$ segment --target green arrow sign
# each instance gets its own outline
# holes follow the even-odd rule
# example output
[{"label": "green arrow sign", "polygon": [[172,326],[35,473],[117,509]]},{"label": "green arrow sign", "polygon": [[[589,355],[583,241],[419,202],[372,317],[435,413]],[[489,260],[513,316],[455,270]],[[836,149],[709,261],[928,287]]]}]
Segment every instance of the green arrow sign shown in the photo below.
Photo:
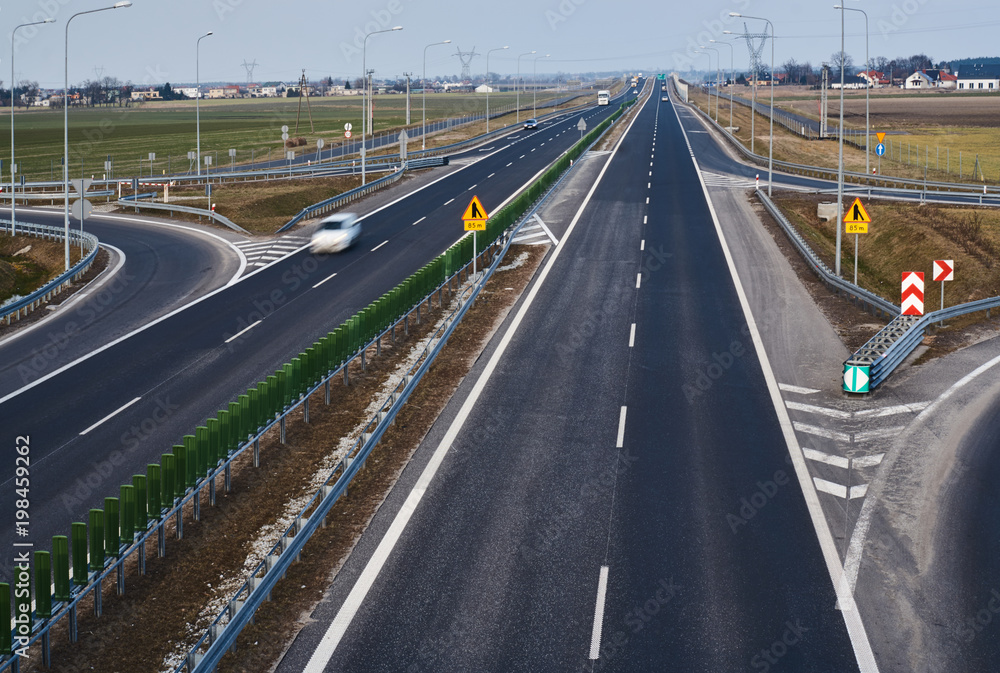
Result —
[{"label": "green arrow sign", "polygon": [[846,392],[855,393],[865,393],[869,392],[870,373],[870,366],[859,366],[845,365],[843,383],[843,388]]}]

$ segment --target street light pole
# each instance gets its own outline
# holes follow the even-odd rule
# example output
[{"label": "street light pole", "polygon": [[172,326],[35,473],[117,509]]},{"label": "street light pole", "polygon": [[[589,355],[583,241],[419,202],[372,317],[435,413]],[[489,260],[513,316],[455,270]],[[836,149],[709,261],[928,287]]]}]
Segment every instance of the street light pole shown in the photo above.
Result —
[{"label": "street light pole", "polygon": [[14,38],[16,33],[19,28],[56,22],[54,18],[45,18],[44,20],[28,23],[21,24],[15,27],[11,34],[12,47],[11,50],[11,236],[16,235],[16,186],[15,141],[15,126],[14,122],[15,108],[15,72],[14,68],[15,46]]},{"label": "street light pole", "polygon": [[[732,132],[733,122],[733,98],[732,85],[727,81],[727,88],[729,89],[730,109],[730,122],[729,124],[730,132]],[[731,58],[730,81],[733,77],[734,57],[734,48],[732,44],[727,42],[719,42],[713,39],[710,42],[719,44],[723,44],[729,47],[731,52]],[[724,31],[728,33],[729,31]]]},{"label": "street light pole", "polygon": [[[715,120],[718,124],[719,100],[718,80],[720,79],[719,71],[721,67],[720,63],[721,55],[718,49],[701,45],[700,48],[715,51],[717,60],[716,95],[717,100],[716,105],[716,116]],[[711,66],[711,59],[710,64]]]},{"label": "street light pole", "polygon": [[370,36],[376,34],[401,30],[403,26],[396,26],[391,28],[367,33],[364,38],[363,45],[363,110],[362,133],[361,159],[362,169],[362,185],[366,184],[366,141],[367,131],[366,127],[370,111],[370,101],[371,95],[368,89],[368,74],[366,64],[366,55],[367,41]]},{"label": "street light pole", "polygon": [[69,191],[69,173],[68,110],[69,105],[68,92],[68,32],[72,20],[78,16],[121,8],[127,8],[132,6],[131,0],[124,0],[109,7],[75,13],[67,20],[65,29],[64,90],[63,98],[64,116],[64,140],[63,177],[64,185],[65,265],[66,270],[70,270],[70,244],[69,239],[70,227],[69,220],[70,216]]},{"label": "street light pole", "polygon": [[841,263],[843,212],[844,175],[844,94],[845,78],[844,74],[845,68],[845,16],[844,7],[841,5],[842,31],[842,39],[840,56],[841,74],[840,101],[839,124],[838,132],[839,140],[838,183],[838,189],[836,231],[835,274],[839,277],[841,273]]},{"label": "street light pole", "polygon": [[507,50],[510,46],[502,46],[504,47],[488,50],[486,56],[486,72],[484,80],[486,91],[486,132],[489,133],[489,123],[490,119],[489,114],[489,92],[490,94],[489,77],[490,73],[489,68],[489,56],[491,52],[496,51]]},{"label": "street light pole", "polygon": [[520,88],[518,84],[520,80],[520,73],[519,66],[520,58],[526,55],[535,54],[537,50],[532,50],[532,51],[521,54],[517,57],[517,75],[515,80],[516,102],[516,123],[519,123],[519,98]]},{"label": "street light pole", "polygon": [[432,46],[448,44],[452,41],[450,39],[430,44],[425,47],[423,53],[422,96],[422,150],[426,148],[426,61],[427,49]]},{"label": "street light pole", "polygon": [[537,60],[544,58],[549,58],[552,54],[547,54],[545,55],[536,57],[533,61],[533,113],[532,117],[535,118],[536,116],[536,104],[537,82]]},{"label": "street light pole", "polygon": [[200,100],[201,96],[200,85],[200,41],[205,38],[212,35],[214,31],[209,31],[208,33],[198,38],[196,42],[196,135],[197,139],[196,144],[196,148],[197,176],[200,176],[201,155],[200,154]]},{"label": "street light pole", "polygon": [[849,11],[861,12],[865,16],[866,34],[866,48],[865,71],[867,85],[866,86],[866,174],[870,174],[870,133],[869,92],[872,84],[871,79],[871,66],[869,52],[869,26],[868,15],[864,10],[856,8],[850,8],[840,5],[838,5],[833,8]]},{"label": "street light pole", "polygon": [[772,192],[773,178],[773,140],[774,132],[773,128],[774,120],[774,89],[775,85],[774,78],[774,47],[775,35],[773,23],[769,20],[763,17],[750,16],[731,12],[730,16],[761,20],[765,21],[770,28],[772,45],[771,56],[770,93],[770,126],[768,176],[768,196],[770,197]]}]

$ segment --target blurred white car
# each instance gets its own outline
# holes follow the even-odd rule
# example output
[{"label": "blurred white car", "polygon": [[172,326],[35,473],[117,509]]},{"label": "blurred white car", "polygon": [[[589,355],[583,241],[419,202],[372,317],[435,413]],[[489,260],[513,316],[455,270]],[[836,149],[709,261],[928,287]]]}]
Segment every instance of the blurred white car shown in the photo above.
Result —
[{"label": "blurred white car", "polygon": [[312,236],[310,246],[311,252],[315,254],[333,253],[343,251],[352,245],[361,235],[361,224],[356,213],[338,213],[323,219]]}]

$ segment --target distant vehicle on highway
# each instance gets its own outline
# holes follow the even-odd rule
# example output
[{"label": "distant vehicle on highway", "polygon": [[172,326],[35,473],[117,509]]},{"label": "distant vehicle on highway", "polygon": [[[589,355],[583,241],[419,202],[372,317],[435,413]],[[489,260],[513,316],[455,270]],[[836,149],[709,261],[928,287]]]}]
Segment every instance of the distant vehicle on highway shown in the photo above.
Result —
[{"label": "distant vehicle on highway", "polygon": [[598,93],[598,105],[601,106],[610,104],[610,90],[599,90]]},{"label": "distant vehicle on highway", "polygon": [[524,124],[523,129],[538,129],[538,121],[535,119],[528,119]]},{"label": "distant vehicle on highway", "polygon": [[338,213],[323,219],[312,236],[310,244],[310,251],[315,254],[333,253],[343,251],[352,245],[361,235],[361,226],[356,213]]},{"label": "distant vehicle on highway", "polygon": [[667,95],[663,95],[661,99],[662,102],[668,102],[669,100],[668,96]]}]

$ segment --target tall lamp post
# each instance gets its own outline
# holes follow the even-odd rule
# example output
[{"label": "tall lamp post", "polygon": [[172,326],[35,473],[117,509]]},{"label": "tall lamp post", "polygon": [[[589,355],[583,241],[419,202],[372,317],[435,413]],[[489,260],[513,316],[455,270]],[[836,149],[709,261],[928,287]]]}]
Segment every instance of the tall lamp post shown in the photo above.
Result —
[{"label": "tall lamp post", "polygon": [[871,67],[869,53],[869,28],[868,15],[864,10],[856,8],[850,8],[840,5],[835,5],[834,9],[859,12],[863,14],[865,18],[866,32],[866,57],[865,61],[866,77],[866,159],[866,174],[870,173],[870,141],[869,93],[871,86]]},{"label": "tall lamp post", "polygon": [[770,99],[770,114],[768,180],[768,196],[770,197],[772,192],[773,178],[773,134],[774,112],[774,96],[773,98],[775,84],[774,79],[774,46],[775,36],[773,23],[769,20],[763,17],[751,16],[733,12],[728,13],[733,17],[739,17],[765,21],[770,26],[772,47],[771,54]]},{"label": "tall lamp post", "polygon": [[388,29],[373,31],[366,34],[363,43],[363,80],[365,84],[363,87],[363,106],[362,139],[361,155],[362,165],[362,186],[366,181],[366,141],[367,133],[366,126],[370,113],[370,101],[371,95],[368,91],[367,82],[368,74],[366,64],[366,53],[367,41],[370,36],[376,34],[395,31],[402,30],[402,26],[396,26]]},{"label": "tall lamp post", "polygon": [[[701,45],[700,48],[702,49],[714,51],[716,52],[717,73],[716,82],[716,116],[715,120],[718,124],[719,100],[719,88],[718,82],[720,78],[719,71],[721,68],[720,62],[721,54],[718,49]],[[709,64],[711,66],[711,58]]]},{"label": "tall lamp post", "polygon": [[502,47],[488,50],[486,56],[486,73],[485,77],[486,95],[486,132],[489,133],[489,123],[490,119],[489,114],[489,95],[490,91],[489,80],[489,57],[490,53],[509,49],[509,46],[504,46]]},{"label": "tall lamp post", "polygon": [[426,149],[426,61],[427,49],[432,46],[442,45],[451,43],[451,39],[426,45],[423,53],[422,98],[422,131],[421,135],[422,139],[422,149]]},{"label": "tall lamp post", "polygon": [[840,57],[841,72],[840,105],[838,134],[839,138],[838,189],[836,231],[835,272],[839,278],[841,271],[842,231],[843,209],[844,175],[844,148],[843,144],[844,136],[844,114],[845,56],[845,38],[844,34],[845,20],[844,6],[841,6],[842,32],[842,39]]},{"label": "tall lamp post", "polygon": [[213,35],[213,31],[210,31],[196,40],[196,128],[197,146],[196,150],[197,156],[197,174],[200,178],[201,155],[200,154],[200,100],[201,96],[200,83],[200,44],[201,40],[209,36]]},{"label": "tall lamp post", "polygon": [[68,90],[68,32],[72,20],[78,16],[121,8],[127,8],[132,6],[131,0],[123,0],[111,6],[98,9],[85,11],[74,14],[67,20],[65,32],[64,92],[63,96],[64,118],[64,149],[63,170],[64,192],[65,256],[65,270],[70,270],[70,246],[69,235],[70,231],[69,176],[68,110],[69,105]]},{"label": "tall lamp post", "polygon": [[28,23],[21,24],[15,27],[11,34],[12,47],[11,50],[11,236],[16,235],[16,191],[15,136],[14,113],[15,115],[15,72],[14,68],[15,46],[14,38],[16,33],[20,28],[42,24],[55,23],[55,18],[45,18],[44,20]]},{"label": "tall lamp post", "polygon": [[535,54],[538,50],[534,50],[519,55],[517,56],[517,74],[515,82],[516,98],[516,123],[519,123],[519,97],[520,89],[519,85],[520,77],[519,63],[521,57],[528,55]]},{"label": "tall lamp post", "polygon": [[537,79],[537,60],[544,58],[549,58],[552,54],[547,54],[545,55],[536,57],[533,61],[533,118],[536,117],[536,107]]},{"label": "tall lamp post", "polygon": [[[733,76],[734,58],[734,48],[732,44],[728,42],[719,42],[713,39],[709,41],[718,44],[722,44],[729,47],[731,52],[731,62],[730,75],[729,79],[732,80]],[[730,110],[730,124],[729,122],[730,133],[733,126],[733,98],[732,85],[727,82],[727,88],[729,88]]]}]

